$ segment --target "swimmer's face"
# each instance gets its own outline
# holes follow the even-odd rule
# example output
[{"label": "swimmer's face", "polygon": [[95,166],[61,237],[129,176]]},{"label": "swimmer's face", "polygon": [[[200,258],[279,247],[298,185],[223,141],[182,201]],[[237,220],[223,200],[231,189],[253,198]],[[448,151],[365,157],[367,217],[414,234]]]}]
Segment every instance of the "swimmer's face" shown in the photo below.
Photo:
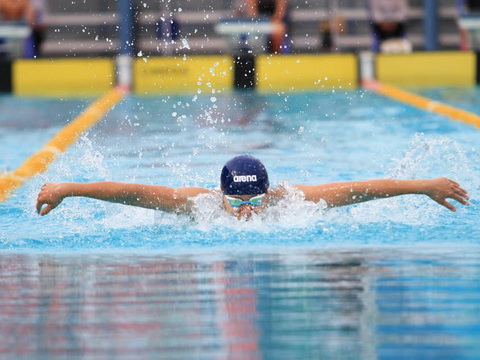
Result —
[{"label": "swimmer's face", "polygon": [[[266,207],[268,200],[269,194],[255,194],[253,195],[228,195],[230,196],[223,195],[223,200],[224,206],[227,212],[239,219],[243,218],[250,219],[253,214],[258,214],[262,212]],[[259,200],[263,195],[263,199],[260,205],[253,205],[249,203],[245,203],[238,206],[232,206],[229,200],[233,199],[237,199],[242,201]]]}]

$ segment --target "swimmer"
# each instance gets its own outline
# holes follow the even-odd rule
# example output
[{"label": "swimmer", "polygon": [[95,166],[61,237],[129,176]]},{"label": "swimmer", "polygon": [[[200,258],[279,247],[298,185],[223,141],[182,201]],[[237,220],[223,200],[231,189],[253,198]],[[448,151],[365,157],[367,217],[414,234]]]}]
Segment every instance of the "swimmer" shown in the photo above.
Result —
[{"label": "swimmer", "polygon": [[[235,217],[249,219],[254,215],[264,211],[272,201],[285,195],[286,190],[282,188],[270,188],[266,169],[260,160],[248,155],[240,155],[228,161],[221,171],[220,191],[197,187],[174,187],[113,182],[71,183],[47,183],[42,187],[38,196],[36,208],[39,215],[44,216],[59,205],[65,198],[79,196],[128,205],[179,213],[189,213],[194,205],[193,198],[201,194],[220,194],[225,210]],[[446,199],[452,199],[464,205],[469,205],[467,192],[456,182],[444,177],[428,179],[400,180],[387,179],[341,182],[318,185],[292,185],[303,194],[305,201],[319,202],[324,200],[328,207],[337,207],[379,199],[410,194],[426,195],[439,204],[452,211],[457,209]]]}]

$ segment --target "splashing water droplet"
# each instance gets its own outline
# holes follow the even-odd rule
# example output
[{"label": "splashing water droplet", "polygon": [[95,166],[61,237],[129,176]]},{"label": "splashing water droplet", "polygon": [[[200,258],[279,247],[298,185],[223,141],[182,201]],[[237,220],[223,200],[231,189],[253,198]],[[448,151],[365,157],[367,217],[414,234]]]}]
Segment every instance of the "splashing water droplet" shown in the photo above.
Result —
[{"label": "splashing water droplet", "polygon": [[181,49],[191,49],[191,48],[186,38],[183,38],[181,39],[182,45],[180,48]]}]

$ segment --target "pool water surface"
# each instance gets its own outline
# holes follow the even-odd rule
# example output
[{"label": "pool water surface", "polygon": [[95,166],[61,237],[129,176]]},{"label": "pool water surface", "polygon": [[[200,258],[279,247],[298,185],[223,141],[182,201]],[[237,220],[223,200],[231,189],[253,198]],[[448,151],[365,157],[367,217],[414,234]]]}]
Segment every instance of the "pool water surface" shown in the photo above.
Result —
[{"label": "pool water surface", "polygon": [[[241,93],[163,97],[127,97],[43,173],[29,181],[0,206],[0,261],[3,290],[0,300],[2,332],[0,354],[7,357],[44,359],[57,358],[276,359],[318,358],[335,359],[476,359],[480,357],[480,257],[478,129],[361,90],[344,92],[264,95]],[[417,178],[447,176],[460,182],[470,193],[471,207],[458,205],[454,214],[424,196],[406,196],[332,209],[302,201],[293,196],[251,221],[239,221],[220,211],[208,198],[197,199],[203,210],[191,217],[80,198],[68,198],[46,217],[37,216],[34,201],[43,182],[108,180],[177,186],[202,186],[217,189],[221,167],[230,157],[246,152],[261,159],[268,169],[271,185],[310,184],[373,178]],[[37,99],[0,96],[0,172],[14,170],[93,100],[89,99]],[[422,94],[480,114],[479,89],[433,89]]]}]

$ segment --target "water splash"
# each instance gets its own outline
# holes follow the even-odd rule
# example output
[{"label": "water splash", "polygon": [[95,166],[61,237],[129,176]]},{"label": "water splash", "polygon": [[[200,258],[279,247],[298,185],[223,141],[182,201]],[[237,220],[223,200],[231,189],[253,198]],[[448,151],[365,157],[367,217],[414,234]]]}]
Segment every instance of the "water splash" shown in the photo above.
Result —
[{"label": "water splash", "polygon": [[398,179],[411,178],[427,178],[445,176],[453,179],[459,182],[469,189],[474,196],[478,196],[480,177],[476,168],[474,161],[470,160],[465,151],[459,143],[449,138],[442,136],[427,136],[423,134],[416,134],[412,141],[409,149],[401,159],[394,160],[394,166],[389,177]]},{"label": "water splash", "polygon": [[322,220],[325,209],[325,203],[316,204],[311,202],[305,202],[303,194],[286,183],[278,185],[285,189],[286,193],[284,197],[272,203],[264,212],[255,215],[248,221],[244,219],[239,220],[230,214],[226,212],[223,206],[221,193],[205,194],[199,196],[195,198],[195,205],[192,217],[194,221],[194,228],[206,232],[216,229],[227,229],[231,231],[244,232],[274,233],[288,229],[304,229],[314,227]]},{"label": "water splash", "polygon": [[[65,234],[81,234],[84,238],[90,235],[143,228],[178,231],[185,229],[186,234],[196,233],[203,237],[212,232],[212,238],[227,233],[240,237],[243,232],[274,235],[296,232],[311,232],[307,237],[316,232],[333,234],[346,228],[355,229],[367,224],[381,224],[387,228],[391,224],[401,224],[411,226],[434,226],[444,219],[448,211],[424,196],[405,196],[369,202],[341,208],[327,209],[325,203],[316,204],[304,201],[303,194],[285,182],[277,185],[286,188],[286,195],[271,206],[265,212],[253,217],[250,221],[239,220],[224,211],[220,193],[197,196],[194,200],[196,205],[192,217],[163,212],[76,198],[69,199],[57,209],[49,222],[60,228],[66,229]],[[448,170],[445,175],[457,178],[455,175],[461,176],[462,180],[470,184],[477,177],[471,163],[456,142],[446,138],[434,138],[417,135],[403,158],[396,160],[392,172],[392,178],[416,178],[425,174],[429,177],[440,168]],[[75,152],[75,159],[65,155],[48,174],[48,181],[64,181],[69,178],[76,180],[80,178],[89,181],[93,176],[106,178],[110,175],[103,163],[103,156],[99,151],[94,149],[89,138],[85,136],[81,140]],[[183,163],[167,162],[168,170],[177,178],[181,178],[184,183],[207,183],[209,178],[201,177],[189,166]],[[37,195],[32,189],[30,199]]]},{"label": "water splash", "polygon": [[185,49],[189,50],[191,49],[190,44],[189,44],[187,39],[186,38],[182,38],[181,41],[181,45],[177,48],[180,50]]},{"label": "water splash", "polygon": [[[473,163],[466,155],[460,144],[453,140],[442,136],[427,136],[423,134],[416,134],[404,156],[395,160],[389,178],[400,179],[431,178],[445,176],[457,181],[469,191],[470,197],[474,198],[478,197],[480,179]],[[398,197],[360,204],[351,208],[349,221],[360,224],[373,223],[394,223],[410,225],[434,225],[445,220],[445,216],[449,216],[450,212],[426,196],[407,195]],[[453,200],[448,200],[457,205],[458,211],[466,213],[469,209],[457,203]]]}]

